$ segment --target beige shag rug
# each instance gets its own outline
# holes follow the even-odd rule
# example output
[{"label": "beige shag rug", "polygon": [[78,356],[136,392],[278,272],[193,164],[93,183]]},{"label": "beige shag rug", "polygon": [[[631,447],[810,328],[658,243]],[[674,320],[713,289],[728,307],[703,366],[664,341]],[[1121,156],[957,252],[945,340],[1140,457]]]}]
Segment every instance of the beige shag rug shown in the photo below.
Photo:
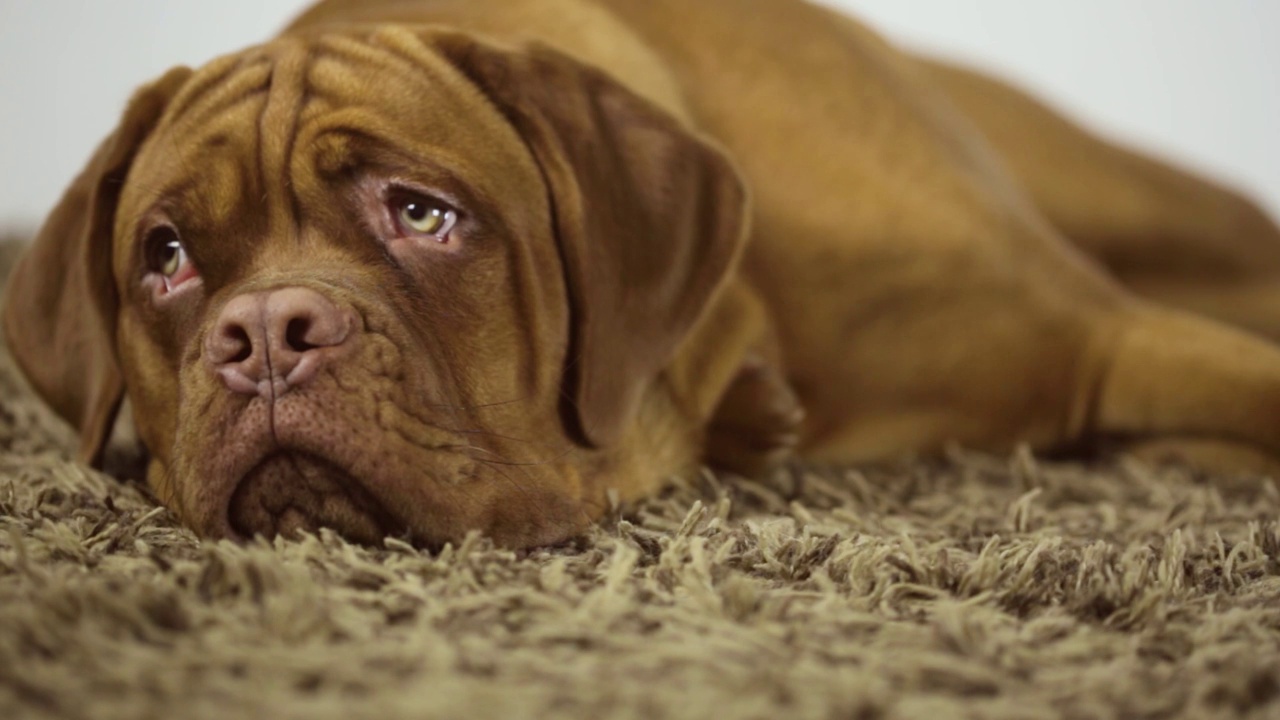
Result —
[{"label": "beige shag rug", "polygon": [[1280,492],[1266,479],[1221,480],[1124,462],[1098,467],[956,453],[949,461],[870,471],[793,468],[764,484],[708,475],[609,522],[575,545],[516,555],[476,538],[432,556],[393,540],[380,548],[354,547],[332,536],[247,545],[200,542],[137,489],[68,462],[69,435],[22,387],[7,359],[0,359],[0,718],[714,718],[1052,718],[1280,717]]}]

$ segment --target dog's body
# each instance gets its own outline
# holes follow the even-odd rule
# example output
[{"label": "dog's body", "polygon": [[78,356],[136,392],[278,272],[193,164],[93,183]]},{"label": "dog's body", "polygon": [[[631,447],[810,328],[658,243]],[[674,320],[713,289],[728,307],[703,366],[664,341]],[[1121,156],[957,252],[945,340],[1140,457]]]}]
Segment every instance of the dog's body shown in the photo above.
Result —
[{"label": "dog's body", "polygon": [[1095,140],[1001,83],[899,52],[850,19],[792,0],[328,0],[312,8],[277,40],[191,72],[178,69],[144,90],[49,221],[13,283],[5,318],[12,348],[37,389],[82,432],[86,460],[97,456],[126,392],[152,461],[147,476],[156,494],[205,535],[242,535],[331,526],[362,540],[402,531],[430,544],[480,529],[513,546],[558,541],[600,513],[611,494],[635,499],[704,461],[746,473],[766,470],[793,453],[829,461],[862,461],[937,450],[950,441],[999,451],[1024,442],[1043,450],[1117,437],[1132,451],[1170,453],[1217,469],[1266,464],[1280,451],[1280,352],[1263,335],[1280,336],[1280,230],[1252,205],[1230,192]]}]

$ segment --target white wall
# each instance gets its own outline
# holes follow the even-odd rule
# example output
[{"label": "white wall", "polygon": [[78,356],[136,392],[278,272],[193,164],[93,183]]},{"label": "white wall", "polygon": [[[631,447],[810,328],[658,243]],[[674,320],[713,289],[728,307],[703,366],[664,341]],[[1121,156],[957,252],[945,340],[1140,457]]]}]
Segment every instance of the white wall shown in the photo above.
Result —
[{"label": "white wall", "polygon": [[911,46],[935,48],[1018,81],[1108,135],[1157,152],[1248,191],[1280,216],[1280,3],[1275,0],[834,0],[828,4],[855,9],[897,40]]},{"label": "white wall", "polygon": [[[849,8],[909,45],[937,49],[1013,76],[1110,133],[1161,152],[1241,186],[1280,213],[1280,41],[1280,1],[1263,0],[830,0],[830,4]],[[305,3],[293,0],[0,0],[0,224],[34,224],[42,217],[100,139],[112,126],[132,87],[177,63],[195,64],[267,37]]]}]

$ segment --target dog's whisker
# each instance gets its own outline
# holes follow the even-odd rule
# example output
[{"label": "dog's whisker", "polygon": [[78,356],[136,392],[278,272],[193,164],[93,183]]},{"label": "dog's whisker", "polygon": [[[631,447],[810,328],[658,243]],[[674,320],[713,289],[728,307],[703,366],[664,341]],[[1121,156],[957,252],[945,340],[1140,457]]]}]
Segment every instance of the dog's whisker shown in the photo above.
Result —
[{"label": "dog's whisker", "polygon": [[503,466],[494,463],[483,459],[471,458],[489,468],[498,475],[518,494],[527,501],[524,506],[527,511],[531,511],[541,517],[543,520],[547,519],[547,510],[539,503],[535,501],[529,490],[509,476]]},{"label": "dog's whisker", "polygon": [[[485,448],[477,446],[458,446],[450,448],[452,450],[471,450],[497,456],[502,459],[485,461],[515,467],[540,467],[556,463],[571,455],[575,450],[572,448],[567,448],[557,456],[545,460],[537,461],[513,461],[507,459],[495,451]],[[474,459],[480,459],[473,456],[468,456]]]},{"label": "dog's whisker", "polygon": [[508,406],[531,401],[530,397],[526,396],[508,400],[484,403],[466,404],[453,405],[442,403],[432,403],[427,406],[436,409],[450,409],[466,411]]}]

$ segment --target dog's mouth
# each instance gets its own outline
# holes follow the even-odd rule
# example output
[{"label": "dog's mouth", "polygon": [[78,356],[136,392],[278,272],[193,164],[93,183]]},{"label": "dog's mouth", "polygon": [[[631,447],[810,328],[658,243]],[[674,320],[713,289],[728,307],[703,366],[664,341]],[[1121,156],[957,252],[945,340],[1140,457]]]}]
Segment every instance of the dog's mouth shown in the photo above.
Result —
[{"label": "dog's mouth", "polygon": [[390,514],[359,481],[333,463],[310,454],[292,451],[280,451],[267,456],[244,476],[234,492],[228,507],[228,520],[232,529],[243,537],[296,536],[303,532],[316,533],[322,528],[330,528],[348,539],[367,544],[376,544],[388,535],[397,532],[397,525]]},{"label": "dog's mouth", "polygon": [[[189,453],[174,458],[175,505],[203,537],[242,540],[318,534],[325,528],[358,545],[381,546],[387,537],[401,538],[419,547],[436,549],[478,530],[504,546],[525,547],[557,543],[584,528],[596,506],[585,506],[580,477],[552,462],[531,464],[514,477],[510,466],[484,463],[470,452],[484,452],[428,425],[424,432],[407,422],[389,429],[361,414],[362,407],[336,392],[319,392],[314,388],[305,392],[290,392],[271,405],[258,401],[230,411],[222,431],[206,443],[179,447]],[[193,425],[204,418],[187,418]]]}]

